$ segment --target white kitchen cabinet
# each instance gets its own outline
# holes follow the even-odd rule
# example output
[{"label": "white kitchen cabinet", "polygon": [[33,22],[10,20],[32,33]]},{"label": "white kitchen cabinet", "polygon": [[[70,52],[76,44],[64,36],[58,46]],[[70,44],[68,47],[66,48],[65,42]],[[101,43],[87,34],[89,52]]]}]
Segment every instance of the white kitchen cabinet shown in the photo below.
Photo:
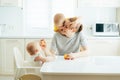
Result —
[{"label": "white kitchen cabinet", "polygon": [[14,74],[14,58],[13,49],[15,46],[19,48],[22,54],[23,53],[22,55],[24,56],[24,39],[0,39],[0,74],[9,74],[7,75],[12,74]]},{"label": "white kitchen cabinet", "polygon": [[22,7],[23,3],[22,0],[0,0],[0,6],[15,7]]},{"label": "white kitchen cabinet", "polygon": [[96,38],[92,39],[88,39],[88,50],[89,48],[88,52],[90,53],[87,53],[91,56],[120,56],[120,40],[118,39],[101,39],[103,38],[99,39],[94,39]]},{"label": "white kitchen cabinet", "polygon": [[[39,41],[41,39],[37,39],[33,38],[35,39],[25,39],[25,60],[29,60],[30,58],[30,56],[26,50],[26,47],[29,42],[34,41]],[[51,40],[52,39],[48,38],[46,39],[45,39],[47,44],[48,50],[50,48]]]},{"label": "white kitchen cabinet", "polygon": [[1,46],[2,43],[0,39],[0,74],[2,71],[2,44]]},{"label": "white kitchen cabinet", "polygon": [[76,0],[77,6],[77,8],[82,7],[120,7],[120,0]]},{"label": "white kitchen cabinet", "polygon": [[120,26],[120,6],[118,9],[117,7],[116,14],[117,18],[116,16],[117,19],[117,23],[118,22]]},{"label": "white kitchen cabinet", "polygon": [[[30,56],[27,52],[26,50],[26,46],[29,42],[37,40],[39,40],[42,38],[29,38],[13,39],[7,39],[3,38],[5,39],[0,39],[0,74],[13,74],[14,72],[14,62],[13,47],[17,46],[20,50],[22,54],[23,55],[25,60],[29,60]],[[88,38],[88,54],[91,56],[120,56],[120,40],[119,36],[118,38],[116,37],[110,38],[102,37],[104,38],[100,37],[100,38],[93,37],[91,38],[92,37]],[[45,38],[45,39],[47,43],[48,48],[50,48],[50,46],[52,38]]]}]

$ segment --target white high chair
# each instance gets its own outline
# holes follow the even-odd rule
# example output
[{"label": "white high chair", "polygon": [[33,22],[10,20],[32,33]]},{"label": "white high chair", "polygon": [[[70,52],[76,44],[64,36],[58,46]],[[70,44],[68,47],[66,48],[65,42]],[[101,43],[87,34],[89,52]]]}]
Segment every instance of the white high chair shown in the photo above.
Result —
[{"label": "white high chair", "polygon": [[[28,76],[28,75],[31,75],[35,77],[35,76],[39,76],[39,78],[36,78],[37,80],[41,80],[41,76],[40,76],[40,68],[41,68],[41,66],[36,66],[37,65],[31,64],[31,62],[28,61],[24,61],[24,59],[23,59],[22,54],[20,53],[19,49],[16,47],[13,48],[13,51],[14,51],[15,63],[16,63],[15,80],[21,80],[21,77],[22,77],[26,75]],[[24,80],[23,78],[22,80]],[[29,80],[28,78],[27,80]],[[34,76],[34,75],[36,75]],[[31,80],[31,79],[30,80]]]}]

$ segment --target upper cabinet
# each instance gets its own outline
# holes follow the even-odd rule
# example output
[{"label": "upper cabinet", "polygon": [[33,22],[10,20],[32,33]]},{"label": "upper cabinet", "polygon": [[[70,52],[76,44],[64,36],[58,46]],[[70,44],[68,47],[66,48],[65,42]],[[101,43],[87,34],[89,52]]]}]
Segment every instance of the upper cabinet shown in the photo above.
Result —
[{"label": "upper cabinet", "polygon": [[22,0],[0,0],[0,6],[9,7],[22,7]]},{"label": "upper cabinet", "polygon": [[117,18],[116,16],[117,20],[117,21],[120,25],[120,16],[119,18],[120,14],[120,8],[117,8],[116,13]]},{"label": "upper cabinet", "polygon": [[77,8],[82,7],[120,7],[120,0],[76,0],[77,6]]}]

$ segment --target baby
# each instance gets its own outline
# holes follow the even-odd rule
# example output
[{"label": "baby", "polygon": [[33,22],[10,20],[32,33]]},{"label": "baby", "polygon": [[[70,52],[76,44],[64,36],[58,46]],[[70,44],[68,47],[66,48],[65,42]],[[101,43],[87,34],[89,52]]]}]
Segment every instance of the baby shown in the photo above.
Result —
[{"label": "baby", "polygon": [[[82,24],[80,22],[80,17],[76,17],[68,18],[66,19],[64,15],[61,13],[59,13],[55,15],[54,18],[54,31],[57,32],[58,32],[65,36],[67,35],[68,37],[74,34],[71,34],[70,30],[73,29],[71,30],[75,32],[78,31],[78,32],[82,30]],[[64,30],[66,29],[70,29],[68,31]]]},{"label": "baby", "polygon": [[54,31],[57,32],[58,32],[58,27],[63,26],[64,20],[65,22],[65,16],[61,13],[59,13],[55,15],[54,18]]},{"label": "baby", "polygon": [[[38,57],[42,57],[40,59],[42,59],[45,55],[42,51],[42,47],[43,49],[46,45],[46,42],[43,40],[39,40],[41,41],[36,41],[30,42],[28,43],[26,48],[28,52],[31,56],[32,60],[36,61],[35,60],[35,57],[40,56]],[[43,60],[41,60],[41,61],[42,61]]]}]

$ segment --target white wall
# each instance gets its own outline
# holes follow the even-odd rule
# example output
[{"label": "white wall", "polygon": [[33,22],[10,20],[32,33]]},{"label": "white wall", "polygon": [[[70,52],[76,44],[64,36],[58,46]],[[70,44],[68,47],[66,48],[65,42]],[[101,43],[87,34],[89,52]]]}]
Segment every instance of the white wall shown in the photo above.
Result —
[{"label": "white wall", "polygon": [[[6,35],[11,34],[11,36],[21,35],[22,31],[22,27],[23,29],[22,25],[23,25],[22,21],[22,17],[23,17],[21,8],[13,7],[0,7],[0,23],[1,27],[4,27],[0,30],[2,30],[3,34],[4,35],[8,36]],[[1,26],[4,24],[5,24],[5,26]]]},{"label": "white wall", "polygon": [[116,8],[112,8],[102,7],[88,7],[90,8],[86,7],[80,7],[82,8],[77,8],[76,11],[76,16],[81,16],[82,18],[82,22],[84,26],[84,31],[87,35],[91,35],[92,34],[90,28],[91,26],[92,28],[93,24],[95,24],[97,22],[116,22]]},{"label": "white wall", "polygon": [[[99,7],[98,7],[80,7],[82,8],[77,8],[75,12],[76,16],[82,16],[82,21],[84,25],[84,30],[85,34],[89,35],[93,34],[92,33],[90,29],[91,26],[97,22],[116,22],[116,8]],[[7,30],[5,31],[5,35],[7,35],[7,33],[13,35],[13,36],[15,35],[19,36],[19,35],[23,34],[23,22],[22,24],[23,14],[21,8],[13,7],[0,7],[0,24],[7,24],[9,26],[14,26],[11,28],[12,27],[7,27]]]}]

